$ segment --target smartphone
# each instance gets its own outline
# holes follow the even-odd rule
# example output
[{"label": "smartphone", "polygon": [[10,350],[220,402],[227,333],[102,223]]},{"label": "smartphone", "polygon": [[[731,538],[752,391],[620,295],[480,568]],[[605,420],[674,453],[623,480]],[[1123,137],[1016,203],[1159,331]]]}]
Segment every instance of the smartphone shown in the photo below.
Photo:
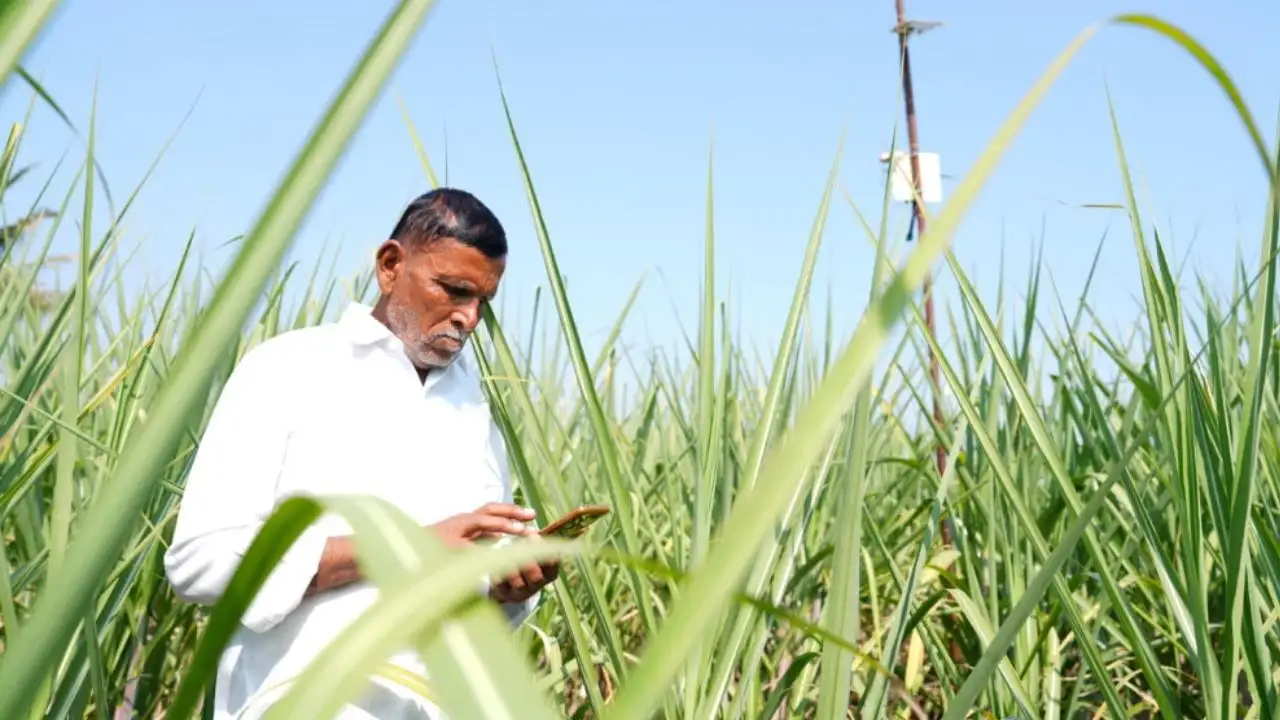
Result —
[{"label": "smartphone", "polygon": [[584,534],[589,527],[603,517],[611,512],[611,508],[606,505],[583,505],[569,512],[546,527],[540,530],[540,535],[568,539],[574,539]]}]

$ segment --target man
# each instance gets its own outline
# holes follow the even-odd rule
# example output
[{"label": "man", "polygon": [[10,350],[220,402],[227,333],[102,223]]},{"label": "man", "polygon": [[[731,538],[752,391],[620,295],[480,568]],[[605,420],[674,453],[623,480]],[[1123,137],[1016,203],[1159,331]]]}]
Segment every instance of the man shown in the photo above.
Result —
[{"label": "man", "polygon": [[[191,469],[165,568],[177,595],[190,602],[216,603],[258,529],[277,504],[289,495],[373,494],[388,500],[452,546],[464,545],[479,537],[532,535],[532,511],[512,505],[504,444],[486,406],[476,368],[460,354],[498,288],[505,266],[507,243],[500,221],[477,198],[460,190],[440,189],[414,199],[377,252],[375,270],[381,296],[372,309],[354,303],[337,323],[283,333],[246,353],[221,392]],[[376,588],[362,580],[345,522],[328,513],[304,533],[273,572],[248,609],[218,668],[214,717],[220,720],[258,718],[335,635],[376,600]],[[398,720],[436,717],[434,707],[395,685],[377,684],[342,712],[342,720]],[[548,562],[488,583],[488,594],[517,626],[529,615],[542,587],[557,577],[557,564]],[[427,674],[418,656],[407,650],[392,660],[411,671]]]}]

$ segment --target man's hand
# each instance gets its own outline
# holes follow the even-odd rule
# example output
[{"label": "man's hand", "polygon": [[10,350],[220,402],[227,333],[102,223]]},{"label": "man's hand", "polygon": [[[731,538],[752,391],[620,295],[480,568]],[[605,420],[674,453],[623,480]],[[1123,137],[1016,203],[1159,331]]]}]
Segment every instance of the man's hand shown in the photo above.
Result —
[{"label": "man's hand", "polygon": [[450,548],[466,547],[478,539],[496,538],[505,535],[525,536],[536,535],[536,531],[524,523],[535,518],[535,514],[532,510],[505,503],[489,503],[472,512],[452,516],[430,526]]},{"label": "man's hand", "polygon": [[[510,535],[536,538],[539,533],[525,522],[535,519],[535,513],[529,509],[506,503],[489,503],[473,512],[455,515],[431,526],[451,548],[459,548],[469,546],[477,540],[499,538],[504,535]],[[554,559],[538,564],[531,564],[504,578],[495,578],[491,584],[489,594],[494,601],[506,603],[516,603],[525,601],[558,577],[559,563]]]},{"label": "man's hand", "polygon": [[531,597],[545,586],[556,580],[559,570],[559,562],[555,558],[538,564],[527,565],[503,579],[494,581],[491,585],[489,594],[493,600],[504,603],[516,603],[523,602]]},{"label": "man's hand", "polygon": [[[532,510],[505,503],[490,503],[472,512],[452,516],[429,527],[437,533],[450,548],[466,547],[479,539],[496,538],[505,535],[528,536],[538,532],[524,523],[536,517]],[[306,596],[347,585],[362,579],[350,537],[334,537],[328,539],[318,568],[305,592]]]}]

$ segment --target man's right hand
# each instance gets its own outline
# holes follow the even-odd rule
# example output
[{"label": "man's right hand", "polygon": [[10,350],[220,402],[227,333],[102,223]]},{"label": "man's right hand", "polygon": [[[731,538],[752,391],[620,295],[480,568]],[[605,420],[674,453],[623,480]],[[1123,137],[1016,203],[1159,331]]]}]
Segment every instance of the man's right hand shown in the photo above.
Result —
[{"label": "man's right hand", "polygon": [[430,526],[450,548],[465,547],[478,539],[499,537],[503,535],[525,536],[536,535],[537,531],[525,523],[534,519],[536,515],[531,509],[505,503],[489,503],[472,512],[455,515]]},{"label": "man's right hand", "polygon": [[[478,539],[512,535],[519,536],[536,535],[537,531],[524,523],[534,519],[536,515],[532,510],[506,503],[490,503],[472,512],[455,515],[428,527],[436,531],[450,548],[465,547]],[[361,579],[351,539],[346,537],[328,538],[320,565],[305,593],[308,596],[323,591],[343,586]]]}]

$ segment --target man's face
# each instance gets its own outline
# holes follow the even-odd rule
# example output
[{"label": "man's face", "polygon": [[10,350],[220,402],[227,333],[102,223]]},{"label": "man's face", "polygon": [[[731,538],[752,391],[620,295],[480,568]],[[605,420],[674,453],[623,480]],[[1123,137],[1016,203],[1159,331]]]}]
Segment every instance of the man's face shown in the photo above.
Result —
[{"label": "man's face", "polygon": [[442,238],[420,247],[389,241],[380,248],[377,257],[377,277],[384,300],[386,325],[403,343],[409,359],[420,370],[447,367],[457,356],[480,320],[483,308],[495,295],[505,267],[505,258],[491,259],[479,251],[450,238]]}]

